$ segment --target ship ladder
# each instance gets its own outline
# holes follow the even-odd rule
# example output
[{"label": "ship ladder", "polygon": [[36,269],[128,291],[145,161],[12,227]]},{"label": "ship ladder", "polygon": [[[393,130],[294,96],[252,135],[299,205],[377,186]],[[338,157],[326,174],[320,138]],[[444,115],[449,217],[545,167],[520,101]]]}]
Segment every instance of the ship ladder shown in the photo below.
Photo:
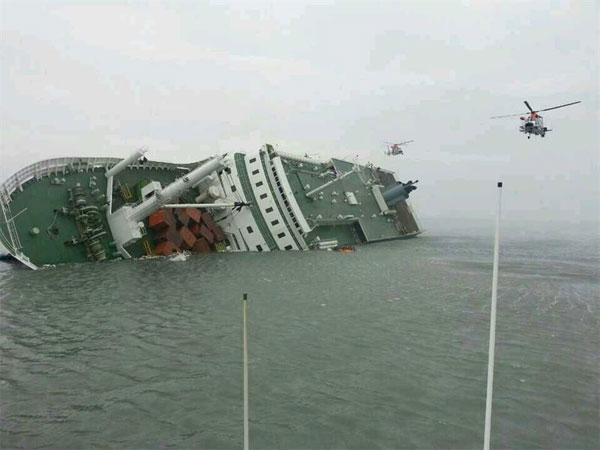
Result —
[{"label": "ship ladder", "polygon": [[144,248],[147,256],[152,256],[153,254],[153,253],[148,240],[144,240],[143,243]]}]

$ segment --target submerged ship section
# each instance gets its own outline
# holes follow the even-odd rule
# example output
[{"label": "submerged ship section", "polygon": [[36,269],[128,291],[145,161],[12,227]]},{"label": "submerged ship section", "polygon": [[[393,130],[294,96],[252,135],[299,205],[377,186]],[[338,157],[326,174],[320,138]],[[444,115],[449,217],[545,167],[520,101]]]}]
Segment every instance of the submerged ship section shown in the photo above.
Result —
[{"label": "submerged ship section", "polygon": [[253,154],[236,153],[212,158],[192,164],[175,164],[147,161],[140,151],[123,160],[112,158],[64,158],[42,161],[23,169],[0,185],[0,239],[14,257],[32,269],[49,264],[135,258],[176,253],[184,250],[205,253],[213,251],[260,251],[325,249],[370,242],[416,236],[422,231],[407,200],[416,183],[398,183],[391,172],[370,165],[364,166],[338,159],[324,161],[277,152],[268,144]]}]

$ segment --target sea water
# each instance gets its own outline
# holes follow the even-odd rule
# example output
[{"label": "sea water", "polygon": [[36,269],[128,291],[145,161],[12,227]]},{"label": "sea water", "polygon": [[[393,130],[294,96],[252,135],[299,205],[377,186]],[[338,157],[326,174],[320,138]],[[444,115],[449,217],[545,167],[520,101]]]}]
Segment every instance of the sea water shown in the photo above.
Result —
[{"label": "sea water", "polygon": [[[442,225],[415,239],[360,246],[352,254],[322,251],[193,255],[185,261],[162,259],[66,265],[34,271],[0,262],[1,448],[52,449],[229,449],[242,447],[242,293],[249,293],[250,445],[256,449],[481,449],[483,441],[494,222],[477,232],[463,227],[452,232]],[[575,236],[555,238],[526,232],[503,235],[501,246],[494,397],[491,442],[493,448],[529,449],[536,448],[600,448],[599,407],[600,349],[599,320],[600,296],[598,238]]]}]

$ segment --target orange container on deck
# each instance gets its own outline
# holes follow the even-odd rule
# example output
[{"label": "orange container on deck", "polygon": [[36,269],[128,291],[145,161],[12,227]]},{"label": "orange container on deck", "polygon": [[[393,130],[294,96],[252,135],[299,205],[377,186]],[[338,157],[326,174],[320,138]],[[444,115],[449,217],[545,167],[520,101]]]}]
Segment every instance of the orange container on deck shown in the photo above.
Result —
[{"label": "orange container on deck", "polygon": [[221,241],[225,240],[226,236],[224,232],[220,226],[216,224],[215,223],[215,227],[211,230],[213,232],[216,241]]},{"label": "orange container on deck", "polygon": [[165,209],[161,209],[151,214],[149,218],[149,226],[152,230],[157,231],[163,230],[167,228],[171,225],[175,223],[174,219],[170,211]]},{"label": "orange container on deck", "polygon": [[214,241],[214,234],[209,230],[207,226],[203,225],[201,225],[200,229],[200,233],[208,242],[212,244]]},{"label": "orange container on deck", "polygon": [[177,218],[177,222],[182,226],[187,227],[190,221],[190,218],[184,209],[175,209],[175,214]]},{"label": "orange container on deck", "polygon": [[201,239],[197,239],[194,245],[193,250],[200,253],[210,253],[211,251],[210,245],[209,245],[208,241],[204,238],[199,238]]},{"label": "orange container on deck", "polygon": [[169,241],[164,241],[166,242],[160,242],[155,248],[154,254],[158,255],[167,256],[178,252],[179,250],[173,243]]},{"label": "orange container on deck", "polygon": [[212,216],[209,212],[205,212],[203,213],[202,214],[202,220],[207,227],[212,230],[212,229],[216,224]]},{"label": "orange container on deck", "polygon": [[185,212],[193,222],[198,223],[200,223],[202,214],[199,209],[195,208],[187,208],[186,207]]},{"label": "orange container on deck", "polygon": [[176,230],[175,227],[170,227],[169,229],[163,230],[156,235],[155,236],[155,240],[153,240],[157,243],[166,242],[171,242],[174,246],[179,248],[181,245],[183,240],[179,231]]},{"label": "orange container on deck", "polygon": [[202,214],[202,221],[208,228],[214,236],[214,240],[218,241],[222,241],[226,238],[225,234],[222,229],[214,220],[211,214],[207,212]]},{"label": "orange container on deck", "polygon": [[196,238],[189,228],[184,226],[179,231],[179,233],[182,239],[181,248],[186,250],[190,250],[194,245],[196,241]]},{"label": "orange container on deck", "polygon": [[194,223],[189,226],[190,231],[194,234],[194,236],[198,237],[200,233],[201,225],[197,223]]}]

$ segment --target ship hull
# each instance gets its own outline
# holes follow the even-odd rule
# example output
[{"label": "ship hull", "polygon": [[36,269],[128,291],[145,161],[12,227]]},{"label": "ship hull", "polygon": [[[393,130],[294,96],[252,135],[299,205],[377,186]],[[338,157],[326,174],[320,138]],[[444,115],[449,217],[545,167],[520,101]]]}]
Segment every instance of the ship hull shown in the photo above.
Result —
[{"label": "ship hull", "polygon": [[[198,164],[179,164],[133,161],[111,179],[106,174],[122,160],[111,158],[64,158],[42,161],[23,169],[0,185],[1,224],[0,239],[13,257],[32,269],[47,265],[164,255],[182,251],[261,251],[318,249],[413,237],[421,233],[416,216],[404,197],[392,204],[386,204],[381,193],[396,182],[391,173],[339,160],[320,161],[278,153],[267,144],[258,153],[229,155],[212,173],[184,190],[172,202],[191,205],[185,208],[161,207],[134,224],[134,239],[121,242],[115,219],[122,211],[131,210],[153,196],[167,191],[166,187],[182,183]],[[217,207],[228,202],[241,205],[237,208]],[[154,191],[148,188],[157,185]]]}]

